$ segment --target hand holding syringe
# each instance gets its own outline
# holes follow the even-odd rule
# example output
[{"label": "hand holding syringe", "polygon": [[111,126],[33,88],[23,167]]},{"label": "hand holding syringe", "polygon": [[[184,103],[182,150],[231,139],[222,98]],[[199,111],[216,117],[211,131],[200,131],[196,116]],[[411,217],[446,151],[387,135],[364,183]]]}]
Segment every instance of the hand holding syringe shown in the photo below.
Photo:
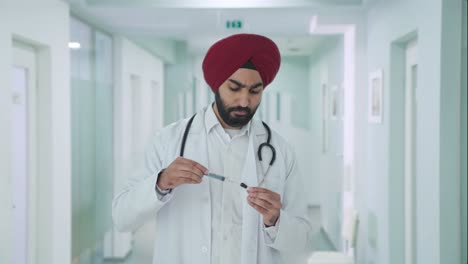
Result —
[{"label": "hand holding syringe", "polygon": [[226,181],[237,184],[243,188],[247,189],[248,186],[246,184],[230,179],[218,174],[210,173],[208,169],[202,165],[192,160],[187,159],[182,157],[178,157],[165,169],[160,172],[156,183],[159,189],[164,190],[173,189],[182,184],[198,184],[202,182],[203,176],[207,176],[214,179],[222,181]]}]

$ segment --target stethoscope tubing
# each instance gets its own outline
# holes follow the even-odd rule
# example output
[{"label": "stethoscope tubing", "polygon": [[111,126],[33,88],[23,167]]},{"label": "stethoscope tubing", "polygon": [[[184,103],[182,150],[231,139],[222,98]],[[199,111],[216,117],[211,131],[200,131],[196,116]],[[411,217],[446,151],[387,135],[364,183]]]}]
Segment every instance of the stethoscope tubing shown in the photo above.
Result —
[{"label": "stethoscope tubing", "polygon": [[[274,164],[276,157],[276,151],[272,144],[270,143],[271,141],[271,131],[269,127],[266,123],[262,121],[263,126],[264,126],[267,131],[267,141],[263,143],[259,146],[257,154],[260,161],[262,161],[262,151],[263,147],[269,147],[272,152],[272,157],[269,163],[269,168]],[[195,113],[189,120],[185,129],[182,141],[180,153],[180,157],[183,157],[187,138],[190,129],[193,121],[196,115]]]}]

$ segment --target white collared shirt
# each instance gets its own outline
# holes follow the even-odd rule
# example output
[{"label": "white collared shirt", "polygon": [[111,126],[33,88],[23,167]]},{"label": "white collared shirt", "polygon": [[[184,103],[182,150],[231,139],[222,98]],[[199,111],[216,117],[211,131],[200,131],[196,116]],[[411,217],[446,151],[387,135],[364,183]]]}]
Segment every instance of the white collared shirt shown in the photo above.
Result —
[{"label": "white collared shirt", "polygon": [[[229,182],[223,182],[210,179],[211,206],[212,220],[212,231],[211,235],[212,241],[211,264],[226,263],[240,263],[242,234],[242,208],[241,193],[246,191],[239,186]],[[205,116],[205,124],[208,142],[208,164],[210,172],[223,175],[228,178],[234,179],[240,181],[248,145],[250,126],[251,122],[242,128],[238,130],[233,129],[225,130],[220,123],[216,116],[212,107],[208,107]]]}]

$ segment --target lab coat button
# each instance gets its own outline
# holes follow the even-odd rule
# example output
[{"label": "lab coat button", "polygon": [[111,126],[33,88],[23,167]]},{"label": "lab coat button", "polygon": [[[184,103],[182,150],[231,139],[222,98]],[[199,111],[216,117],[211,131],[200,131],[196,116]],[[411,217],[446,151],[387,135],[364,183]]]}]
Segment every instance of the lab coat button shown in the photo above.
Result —
[{"label": "lab coat button", "polygon": [[204,246],[202,248],[202,252],[205,253],[209,252],[208,251],[208,248]]}]

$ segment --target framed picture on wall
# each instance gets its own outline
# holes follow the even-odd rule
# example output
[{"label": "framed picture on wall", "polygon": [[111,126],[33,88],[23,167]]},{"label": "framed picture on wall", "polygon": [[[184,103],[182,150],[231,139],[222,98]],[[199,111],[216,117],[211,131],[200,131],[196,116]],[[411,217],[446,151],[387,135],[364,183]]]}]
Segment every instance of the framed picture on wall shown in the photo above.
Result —
[{"label": "framed picture on wall", "polygon": [[382,123],[383,109],[383,71],[380,69],[374,71],[369,74],[368,108],[368,119],[370,123]]}]

